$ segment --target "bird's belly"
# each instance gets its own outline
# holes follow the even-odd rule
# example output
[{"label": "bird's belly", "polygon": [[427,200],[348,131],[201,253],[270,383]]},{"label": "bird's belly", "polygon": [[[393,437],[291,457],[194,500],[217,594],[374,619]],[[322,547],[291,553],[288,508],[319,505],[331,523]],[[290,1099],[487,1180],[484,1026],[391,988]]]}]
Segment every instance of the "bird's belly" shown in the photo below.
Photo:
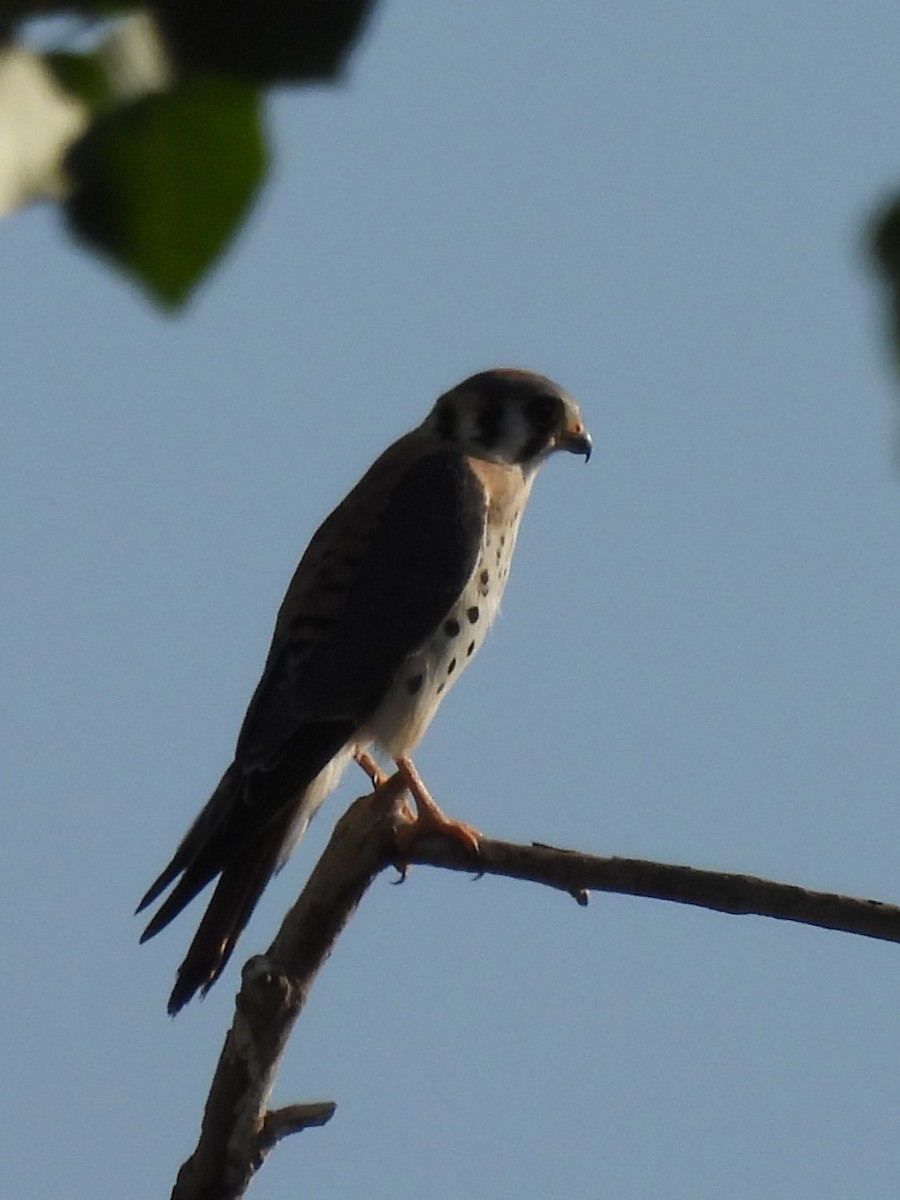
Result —
[{"label": "bird's belly", "polygon": [[335,755],[321,772],[312,780],[303,793],[281,851],[276,870],[280,869],[291,855],[304,834],[310,821],[326,798],[337,786],[344,771],[352,757],[352,746],[346,746]]},{"label": "bird's belly", "polygon": [[514,537],[510,537],[499,554],[490,541],[486,543],[478,564],[460,598],[424,645],[406,661],[381,703],[367,724],[366,731],[372,741],[395,759],[410,753],[424,734],[442,700],[478,650],[497,613],[507,577]]}]

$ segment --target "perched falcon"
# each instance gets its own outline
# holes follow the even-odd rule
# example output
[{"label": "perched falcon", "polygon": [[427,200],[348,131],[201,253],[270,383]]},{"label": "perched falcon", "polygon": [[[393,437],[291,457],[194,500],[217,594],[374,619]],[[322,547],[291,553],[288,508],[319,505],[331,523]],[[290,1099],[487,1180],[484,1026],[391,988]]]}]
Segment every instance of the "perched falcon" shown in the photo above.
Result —
[{"label": "perched falcon", "polygon": [[589,457],[592,443],[574,401],[552,380],[522,370],[496,369],[473,376],[440,397],[422,424],[389,447],[315,533],[295,572],[279,612],[264,672],[246,713],[231,765],[165,868],[141,901],[140,912],[175,884],[147,926],[142,942],[157,934],[216,876],[219,881],[175,981],[167,1009],[174,1014],[200,989],[204,994],[220,975],[266,884],[298,843],[312,817],[353,756],[364,761],[371,746],[396,760],[418,807],[417,827],[438,828],[477,847],[476,832],[445,817],[428,797],[408,757],[427,729],[442,699],[480,646],[499,607],[523,510],[539,466],[559,448]]}]

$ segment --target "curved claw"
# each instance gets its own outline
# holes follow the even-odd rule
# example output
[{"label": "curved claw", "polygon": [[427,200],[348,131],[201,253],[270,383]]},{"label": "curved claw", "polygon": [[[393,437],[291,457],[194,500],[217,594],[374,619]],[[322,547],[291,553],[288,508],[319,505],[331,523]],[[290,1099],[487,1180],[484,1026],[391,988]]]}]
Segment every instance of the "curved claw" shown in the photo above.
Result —
[{"label": "curved claw", "polygon": [[473,826],[446,816],[430,795],[411,761],[407,758],[396,759],[398,770],[415,802],[417,813],[415,818],[397,829],[397,840],[399,848],[408,847],[415,841],[426,836],[436,836],[448,838],[461,842],[471,853],[477,855],[479,851],[481,835]]}]

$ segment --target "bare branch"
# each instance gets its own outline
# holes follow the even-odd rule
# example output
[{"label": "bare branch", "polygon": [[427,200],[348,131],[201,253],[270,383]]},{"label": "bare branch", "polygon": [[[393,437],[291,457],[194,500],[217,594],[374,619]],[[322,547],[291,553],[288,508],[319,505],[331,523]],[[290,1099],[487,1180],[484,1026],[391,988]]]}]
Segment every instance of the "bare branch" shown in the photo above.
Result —
[{"label": "bare branch", "polygon": [[482,838],[477,866],[462,847],[448,840],[429,839],[416,843],[409,856],[409,862],[468,872],[503,876],[544,884],[571,894],[581,906],[586,905],[589,891],[600,891],[666,900],[736,915],[760,915],[900,943],[900,907],[885,902],[811,890],[750,875],[718,872],[637,859],[594,856],[537,843],[524,845]]},{"label": "bare branch", "polygon": [[290,1105],[276,1110],[271,1110],[266,1114],[260,1134],[260,1143],[261,1155],[265,1155],[279,1140],[288,1135],[310,1127],[324,1125],[330,1120],[336,1110],[336,1104],[332,1101]]},{"label": "bare branch", "polygon": [[[320,968],[375,876],[395,861],[402,781],[395,775],[376,791],[356,801],[340,821],[305,887],[266,954],[249,960],[244,969],[234,1021],[226,1040],[207,1100],[198,1147],[179,1172],[172,1200],[233,1200],[243,1195],[269,1150],[284,1136],[329,1121],[336,1107],[331,1101],[293,1105],[267,1112],[267,1103],[288,1038]],[[473,873],[498,875],[540,883],[568,893],[583,907],[591,890],[663,899],[735,914],[757,914],[890,941],[900,941],[900,906],[813,891],[746,875],[723,873],[633,859],[593,856],[541,844],[521,845],[484,838],[477,859],[459,842],[428,837],[404,848],[407,862]]]},{"label": "bare branch", "polygon": [[[289,1034],[305,1004],[316,975],[370,883],[391,862],[394,852],[395,811],[404,786],[396,775],[375,792],[356,801],[342,817],[306,885],[266,954],[251,959],[244,968],[234,1021],[228,1033],[210,1089],[197,1148],[179,1171],[171,1200],[229,1200],[242,1196],[269,1149],[282,1137],[313,1124],[325,1124],[335,1109],[331,1102],[285,1108],[266,1115],[268,1099]],[[308,1120],[310,1109],[321,1119]],[[295,1121],[297,1113],[307,1118]]]}]

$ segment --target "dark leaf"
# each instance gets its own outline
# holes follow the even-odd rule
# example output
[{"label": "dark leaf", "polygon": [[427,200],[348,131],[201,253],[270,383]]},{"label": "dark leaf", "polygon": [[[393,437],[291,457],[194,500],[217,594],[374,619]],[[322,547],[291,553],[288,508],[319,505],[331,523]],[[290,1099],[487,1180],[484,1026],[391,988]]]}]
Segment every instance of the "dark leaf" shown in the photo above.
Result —
[{"label": "dark leaf", "polygon": [[65,52],[55,52],[45,55],[45,61],[61,88],[79,99],[93,112],[100,112],[114,105],[106,69],[97,55]]},{"label": "dark leaf", "polygon": [[75,186],[65,208],[74,232],[132,274],[165,306],[180,305],[237,231],[263,178],[267,155],[260,123],[259,96],[250,86],[227,79],[190,79],[171,92],[152,94],[99,118],[71,150],[65,164]]},{"label": "dark leaf", "polygon": [[170,53],[183,70],[230,74],[260,84],[331,79],[340,72],[374,5],[374,0],[241,0],[233,0],[211,5],[205,0],[164,0],[155,6],[155,13]]},{"label": "dark leaf", "polygon": [[891,202],[874,221],[871,230],[871,253],[890,291],[890,317],[895,359],[900,365],[900,197]]},{"label": "dark leaf", "polygon": [[872,251],[875,259],[890,284],[900,292],[900,198],[885,208],[874,224],[872,234]]}]

